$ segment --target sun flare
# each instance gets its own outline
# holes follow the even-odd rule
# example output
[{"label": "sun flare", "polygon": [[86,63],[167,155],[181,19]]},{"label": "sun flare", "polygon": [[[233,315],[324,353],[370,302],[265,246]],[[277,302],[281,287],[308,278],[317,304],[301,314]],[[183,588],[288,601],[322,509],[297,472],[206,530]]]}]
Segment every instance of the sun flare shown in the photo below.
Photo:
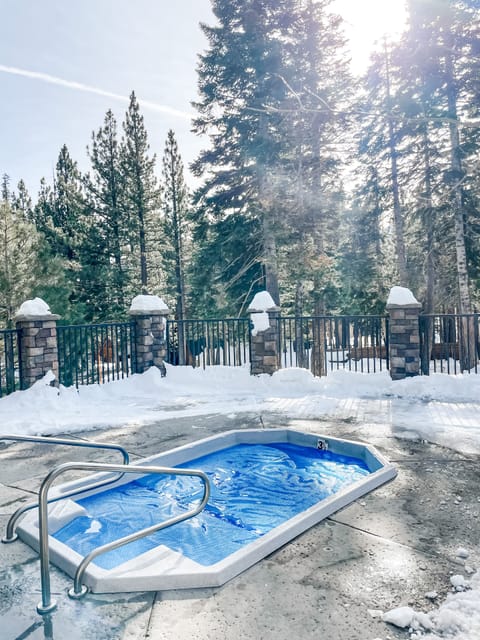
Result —
[{"label": "sun flare", "polygon": [[377,41],[381,40],[384,35],[391,38],[396,38],[402,31],[405,25],[407,15],[406,13],[405,0],[347,0],[334,0],[332,8],[342,16],[345,22],[346,34],[350,42],[350,48],[352,55],[352,67],[354,71],[362,71],[368,63],[369,55]]}]

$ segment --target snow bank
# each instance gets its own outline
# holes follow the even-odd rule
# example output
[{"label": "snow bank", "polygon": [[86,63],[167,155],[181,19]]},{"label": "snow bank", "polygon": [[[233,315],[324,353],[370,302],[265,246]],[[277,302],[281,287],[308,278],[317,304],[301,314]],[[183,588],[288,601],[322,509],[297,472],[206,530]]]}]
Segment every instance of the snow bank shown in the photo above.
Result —
[{"label": "snow bank", "polygon": [[435,611],[431,615],[434,627],[434,633],[425,635],[425,640],[440,640],[440,638],[453,638],[456,640],[477,640],[480,636],[480,574],[476,573],[472,578],[469,584],[469,590],[449,595],[443,604]]},{"label": "snow bank", "polygon": [[466,453],[480,453],[480,426],[477,400],[480,396],[480,375],[465,375],[451,376],[439,374],[393,382],[387,372],[363,374],[341,369],[328,373],[327,377],[315,378],[307,369],[282,369],[272,375],[251,376],[248,365],[241,367],[214,366],[203,369],[167,365],[167,377],[162,378],[158,369],[152,368],[145,373],[102,385],[83,386],[79,388],[51,387],[53,374],[49,373],[29,390],[16,392],[0,399],[0,422],[4,433],[29,434],[50,434],[112,426],[145,423],[170,418],[174,415],[181,417],[218,413],[228,415],[234,412],[274,412],[296,419],[357,419],[361,416],[365,433],[370,427],[374,435],[380,424],[384,432],[406,439],[423,439]]}]

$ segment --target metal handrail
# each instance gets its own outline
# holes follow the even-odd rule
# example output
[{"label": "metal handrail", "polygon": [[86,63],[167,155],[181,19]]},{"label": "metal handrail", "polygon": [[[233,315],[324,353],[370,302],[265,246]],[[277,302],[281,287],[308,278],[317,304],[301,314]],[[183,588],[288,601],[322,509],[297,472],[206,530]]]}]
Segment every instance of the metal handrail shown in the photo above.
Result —
[{"label": "metal handrail", "polygon": [[[25,442],[32,442],[44,444],[51,444],[72,446],[90,448],[117,450],[121,452],[125,466],[129,464],[129,454],[124,448],[117,444],[101,443],[94,443],[71,439],[59,438],[54,438],[39,436],[24,436],[9,434],[0,435],[0,440],[18,441]],[[9,543],[14,541],[19,537],[15,532],[15,527],[18,519],[28,511],[38,507],[38,501],[34,501],[22,506],[15,511],[10,518],[7,524],[5,536],[0,541],[4,543]],[[86,490],[84,486],[80,489],[76,489],[72,491],[50,499],[49,503],[70,497]],[[91,486],[88,489],[93,489],[101,487],[117,481],[122,477],[123,473],[119,475]]]},{"label": "metal handrail", "polygon": [[157,525],[152,526],[101,546],[94,550],[84,557],[77,569],[74,580],[74,587],[68,591],[71,598],[78,599],[85,595],[88,590],[82,583],[82,578],[89,563],[96,557],[101,554],[119,547],[177,523],[188,519],[198,514],[206,507],[210,494],[210,485],[207,475],[200,470],[172,468],[153,466],[128,466],[94,463],[64,463],[51,471],[42,482],[39,493],[39,544],[41,579],[42,600],[37,607],[37,612],[42,615],[52,612],[56,607],[56,602],[51,600],[49,565],[48,526],[48,491],[52,483],[60,474],[71,470],[104,471],[143,474],[156,474],[197,476],[203,481],[204,487],[203,497],[197,507]]}]

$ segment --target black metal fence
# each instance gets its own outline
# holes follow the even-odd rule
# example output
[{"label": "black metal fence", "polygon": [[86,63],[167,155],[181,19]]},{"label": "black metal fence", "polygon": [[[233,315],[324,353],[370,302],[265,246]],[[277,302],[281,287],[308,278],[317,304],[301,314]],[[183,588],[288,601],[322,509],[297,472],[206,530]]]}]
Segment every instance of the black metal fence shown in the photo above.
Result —
[{"label": "black metal fence", "polygon": [[479,330],[480,314],[452,314],[420,315],[419,320],[421,371],[425,375],[432,373],[439,373],[456,374],[466,372],[479,373],[478,358],[480,353]]},{"label": "black metal fence", "polygon": [[232,319],[192,320],[168,320],[166,334],[167,349],[166,362],[175,365],[208,366],[214,365],[240,366],[250,362],[250,343],[249,339],[250,327],[250,320],[242,317]]},{"label": "black metal fence", "polygon": [[[282,367],[300,367],[312,370],[314,357],[320,353],[323,362],[322,375],[337,368],[368,373],[389,369],[388,350],[389,323],[388,316],[368,316],[278,317],[279,329],[279,351]],[[136,371],[135,324],[131,322],[67,326],[57,325],[59,368],[59,382],[66,386],[106,382],[127,377]],[[209,366],[215,365],[240,366],[250,363],[250,318],[168,321],[166,332],[166,362],[176,365]],[[479,373],[480,339],[480,314],[438,314],[419,316],[421,374],[440,373],[455,374],[464,372]],[[16,329],[0,330],[0,397],[23,388],[21,360],[21,331]]]},{"label": "black metal fence", "polygon": [[[279,317],[279,347],[282,367],[299,367],[311,369],[313,349],[317,340],[323,344],[322,352],[325,363],[324,371],[342,368],[363,372],[373,372],[388,369],[388,318],[384,316],[334,316],[315,317]],[[208,366],[216,365],[239,366],[250,363],[250,319],[188,320],[179,321],[173,320],[167,321],[167,362],[176,365]]]},{"label": "black metal fence", "polygon": [[280,325],[281,357],[282,367],[299,367],[311,369],[315,346],[320,347],[319,352],[324,360],[323,373],[341,368],[361,372],[374,372],[388,369],[388,316],[313,316],[311,317],[279,317]]},{"label": "black metal fence", "polygon": [[57,326],[58,353],[59,359],[59,382],[65,386],[100,383],[127,377],[136,371],[135,326],[131,321],[122,323],[107,323],[87,325]]},{"label": "black metal fence", "polygon": [[20,351],[19,347],[20,341],[20,330],[14,329],[8,330],[0,330],[0,397],[1,397],[23,388],[21,373]]}]

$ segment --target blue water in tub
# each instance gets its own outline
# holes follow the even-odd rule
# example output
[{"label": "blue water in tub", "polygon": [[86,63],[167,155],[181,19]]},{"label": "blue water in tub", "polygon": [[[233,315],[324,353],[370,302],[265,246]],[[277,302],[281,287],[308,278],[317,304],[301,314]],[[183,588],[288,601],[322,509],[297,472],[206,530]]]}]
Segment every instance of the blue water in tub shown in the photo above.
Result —
[{"label": "blue water in tub", "polygon": [[[187,462],[179,467],[203,470],[210,477],[211,495],[205,510],[193,518],[97,557],[94,564],[109,570],[159,545],[164,545],[203,565],[214,564],[298,514],[370,473],[366,465],[362,460],[329,452],[287,443],[239,444]],[[101,545],[160,522],[194,507],[203,496],[203,485],[199,478],[184,476],[166,476],[150,475],[76,501],[87,510],[88,516],[78,517],[56,532],[53,536],[83,556]]]}]

